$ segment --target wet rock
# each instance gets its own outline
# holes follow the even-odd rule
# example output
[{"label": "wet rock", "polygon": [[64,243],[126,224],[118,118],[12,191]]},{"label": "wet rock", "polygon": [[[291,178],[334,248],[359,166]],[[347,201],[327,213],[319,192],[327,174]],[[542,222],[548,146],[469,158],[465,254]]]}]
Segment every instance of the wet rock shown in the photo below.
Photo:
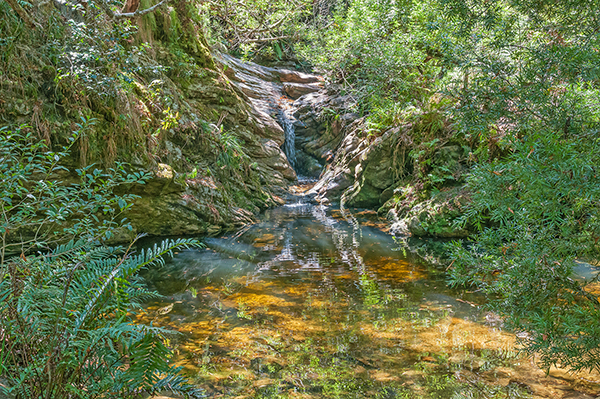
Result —
[{"label": "wet rock", "polygon": [[289,70],[280,70],[279,75],[281,82],[300,83],[305,83],[303,84],[312,83],[316,83],[322,80],[317,76]]},{"label": "wet rock", "polygon": [[349,169],[330,169],[325,171],[325,175],[315,184],[312,189],[308,191],[308,194],[314,197],[319,202],[329,203],[339,201],[339,199],[343,193],[353,182],[353,177]]},{"label": "wet rock", "polygon": [[284,83],[283,86],[284,91],[289,97],[293,99],[297,99],[307,94],[316,92],[321,90],[321,87],[312,84],[294,83]]},{"label": "wet rock", "polygon": [[[314,189],[321,197],[340,198],[349,206],[355,207],[378,208],[382,205],[382,193],[394,185],[396,175],[394,171],[394,148],[393,144],[394,136],[391,132],[381,137],[366,140],[363,136],[364,128],[363,119],[354,119],[350,116],[347,120],[353,122],[343,128],[345,135],[331,157],[333,161],[329,164],[321,177],[322,182],[318,183]],[[340,193],[337,189],[344,181],[344,191]]]},{"label": "wet rock", "polygon": [[332,163],[332,157],[344,137],[343,131],[358,118],[357,114],[350,112],[347,107],[351,107],[349,97],[344,97],[340,100],[338,94],[334,92],[321,91],[316,93],[308,94],[293,102],[296,132],[296,141],[297,147],[314,157],[328,163]]},{"label": "wet rock", "polygon": [[254,158],[262,161],[258,168],[263,171],[263,174],[268,174],[272,180],[278,181],[279,184],[284,184],[288,181],[292,181],[296,179],[296,173],[287,160],[283,152],[277,143],[272,140],[268,140],[263,143],[264,150],[263,155],[258,155]]},{"label": "wet rock", "polygon": [[353,190],[348,192],[345,203],[349,206],[360,208],[367,208],[378,207],[380,200],[381,190],[371,184],[367,176],[364,175],[360,177],[360,182],[354,186]]},{"label": "wet rock", "polygon": [[298,172],[303,176],[310,177],[318,177],[320,174],[323,166],[317,159],[301,150],[296,152],[296,156],[297,168]]}]

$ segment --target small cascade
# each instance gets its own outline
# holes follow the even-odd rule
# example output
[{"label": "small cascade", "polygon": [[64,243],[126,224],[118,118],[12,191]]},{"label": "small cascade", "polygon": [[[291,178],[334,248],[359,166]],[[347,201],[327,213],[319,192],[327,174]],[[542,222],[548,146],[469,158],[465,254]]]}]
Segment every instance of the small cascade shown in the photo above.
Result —
[{"label": "small cascade", "polygon": [[278,115],[278,119],[280,124],[284,130],[285,134],[285,140],[282,146],[282,149],[288,160],[288,161],[294,170],[297,171],[296,164],[295,132],[295,128],[293,123],[291,119],[284,110],[281,110]]}]

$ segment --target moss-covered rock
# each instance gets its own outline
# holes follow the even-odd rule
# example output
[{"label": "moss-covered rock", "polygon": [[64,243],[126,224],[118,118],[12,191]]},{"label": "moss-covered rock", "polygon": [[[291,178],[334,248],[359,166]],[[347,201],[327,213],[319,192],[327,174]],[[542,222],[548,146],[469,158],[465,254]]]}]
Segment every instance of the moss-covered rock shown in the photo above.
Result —
[{"label": "moss-covered rock", "polygon": [[[117,162],[128,162],[132,170],[150,172],[154,177],[143,187],[130,187],[131,192],[140,196],[127,216],[133,225],[133,232],[144,232],[153,235],[205,234],[251,222],[255,213],[275,203],[276,194],[297,177],[279,147],[283,140],[283,130],[272,120],[261,115],[246,94],[233,84],[211,52],[203,35],[202,19],[193,3],[178,0],[133,22],[140,26],[136,32],[99,14],[93,27],[80,15],[75,17],[81,23],[75,27],[52,25],[54,13],[70,13],[69,6],[56,10],[49,8],[34,10],[39,24],[46,24],[52,35],[33,30],[25,32],[16,39],[14,51],[4,54],[3,62],[10,67],[3,71],[2,96],[0,100],[0,115],[10,126],[29,124],[28,130],[55,148],[67,144],[74,131],[80,134],[71,146],[71,157],[65,166],[71,169],[92,164],[100,168],[110,168]],[[0,24],[0,36],[12,36],[2,30],[9,26]],[[152,1],[142,0],[142,9],[151,6]],[[235,74],[234,66],[226,69]]]},{"label": "moss-covered rock", "polygon": [[469,193],[459,186],[450,188],[446,188],[427,199],[418,199],[418,189],[410,185],[406,185],[395,190],[394,196],[379,210],[380,215],[384,213],[392,225],[392,232],[399,235],[412,235],[418,237],[460,238],[469,236],[472,232],[472,225],[468,222],[458,223],[463,217],[470,198]]}]

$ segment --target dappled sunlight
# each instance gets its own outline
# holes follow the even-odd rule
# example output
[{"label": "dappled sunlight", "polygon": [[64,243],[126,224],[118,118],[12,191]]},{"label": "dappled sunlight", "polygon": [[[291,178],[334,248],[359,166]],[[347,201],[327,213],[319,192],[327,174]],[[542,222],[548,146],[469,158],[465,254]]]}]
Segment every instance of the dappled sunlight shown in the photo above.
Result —
[{"label": "dappled sunlight", "polygon": [[585,290],[591,294],[597,297],[600,302],[600,282],[593,282],[595,283],[591,283],[586,286],[585,285]]},{"label": "dappled sunlight", "polygon": [[365,262],[370,271],[376,275],[380,279],[399,281],[407,281],[423,279],[427,278],[427,274],[425,269],[410,263],[403,259],[398,259],[382,256]]},{"label": "dappled sunlight", "polygon": [[[269,210],[263,221],[233,236],[208,240],[208,249],[180,253],[160,271],[149,271],[145,277],[167,295],[166,300],[149,304],[137,320],[176,330],[182,334],[168,338],[176,352],[175,365],[184,367],[192,379],[212,397],[281,397],[300,398],[335,397],[432,397],[432,392],[444,392],[441,398],[460,392],[485,392],[484,397],[563,397],[562,387],[569,384],[582,385],[582,377],[546,376],[532,361],[519,356],[514,335],[499,328],[498,316],[483,313],[478,306],[485,299],[474,294],[448,289],[442,273],[414,257],[392,249],[397,246],[389,235],[377,228],[376,215],[371,212],[349,215],[306,204]],[[584,392],[600,392],[600,386],[586,381]]]}]

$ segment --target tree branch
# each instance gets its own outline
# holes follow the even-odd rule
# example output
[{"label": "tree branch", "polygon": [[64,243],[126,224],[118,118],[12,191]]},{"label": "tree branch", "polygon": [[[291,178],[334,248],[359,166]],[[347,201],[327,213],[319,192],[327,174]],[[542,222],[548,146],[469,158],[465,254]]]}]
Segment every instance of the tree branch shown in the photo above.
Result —
[{"label": "tree branch", "polygon": [[13,10],[23,21],[29,28],[33,29],[35,28],[42,29],[42,27],[36,22],[32,19],[31,19],[27,13],[20,5],[17,0],[6,0],[6,1]]},{"label": "tree branch", "polygon": [[107,3],[103,0],[98,0],[97,2],[101,9],[106,13],[113,19],[118,19],[133,18],[137,17],[153,12],[161,6],[171,1],[172,0],[163,0],[151,7],[143,10],[138,10],[134,12],[122,13],[117,13],[113,11]]},{"label": "tree branch", "polygon": [[275,37],[263,38],[247,39],[246,38],[245,43],[252,43],[269,42],[281,40],[286,39],[291,39],[296,37],[293,35],[286,35],[284,36]]}]

